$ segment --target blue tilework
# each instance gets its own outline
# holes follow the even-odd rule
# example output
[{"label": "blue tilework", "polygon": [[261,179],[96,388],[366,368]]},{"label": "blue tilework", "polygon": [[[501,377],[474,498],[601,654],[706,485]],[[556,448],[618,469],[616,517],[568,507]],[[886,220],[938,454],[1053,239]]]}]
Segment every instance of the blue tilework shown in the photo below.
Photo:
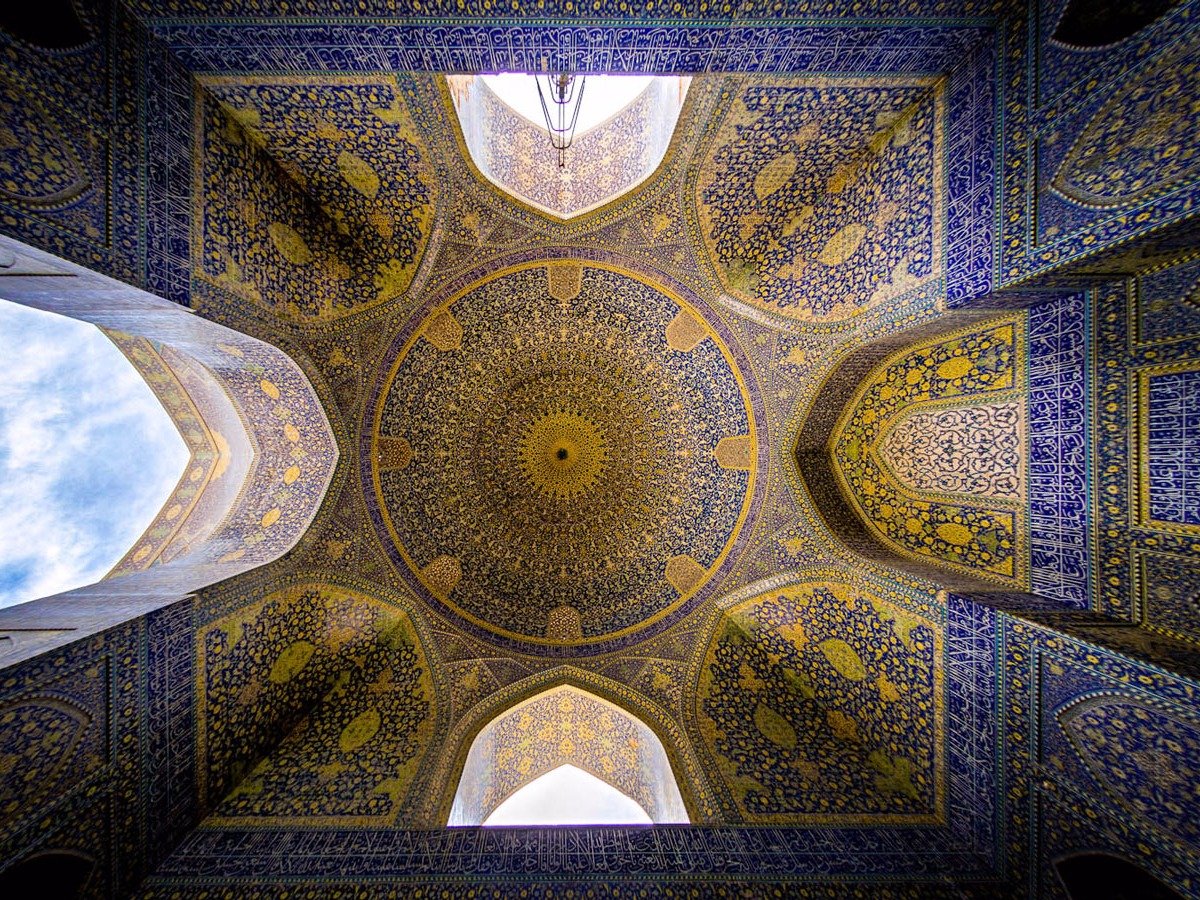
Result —
[{"label": "blue tilework", "polygon": [[146,753],[142,766],[143,792],[146,799],[148,833],[161,837],[147,847],[147,867],[154,867],[164,854],[187,833],[199,817],[196,784],[194,669],[195,659],[191,603],[186,600],[146,616]]},{"label": "blue tilework", "polygon": [[1003,856],[998,845],[998,724],[997,613],[951,597],[946,618],[947,784],[950,799],[945,826],[886,828],[661,827],[642,829],[499,830],[368,830],[222,827],[213,821],[190,834],[147,885],[153,895],[183,891],[186,885],[257,891],[277,882],[284,871],[293,882],[329,887],[380,881],[411,886],[454,880],[524,883],[545,879],[559,890],[579,878],[613,880],[623,885],[698,884],[714,891],[725,882],[803,879],[823,883],[830,879],[879,886],[876,880],[883,873],[901,886],[943,882],[950,877],[990,879]]},{"label": "blue tilework", "polygon": [[[746,523],[738,528],[713,576],[660,619],[635,632],[614,634],[600,642],[576,645],[547,643],[536,646],[538,652],[552,657],[595,653],[627,646],[658,632],[701,603],[719,582],[719,577],[733,566],[744,546],[765,492],[764,479],[756,479],[741,489],[753,494],[747,501],[748,517]],[[706,322],[722,340],[747,385],[746,394],[751,404],[742,421],[763,422],[762,398],[743,350],[725,324],[716,317],[708,318],[708,307],[694,292],[660,272],[647,271],[639,274],[653,278],[686,301],[692,309],[704,310]],[[428,313],[462,290],[473,285],[489,270],[484,267],[466,273],[444,284],[423,304],[423,315],[413,315],[392,340],[387,356],[392,359],[414,335]],[[460,624],[482,637],[513,650],[528,649],[521,632],[515,630],[512,636],[483,628],[463,617]],[[582,248],[571,251],[570,259],[585,264],[594,262],[602,265],[629,265],[628,260],[600,248]],[[562,259],[561,251],[540,248],[527,250],[506,258],[505,263],[512,268],[536,261]],[[359,468],[364,485],[371,485],[373,480],[371,443],[372,429],[363,429],[360,440]],[[367,511],[380,535],[390,535],[381,498],[372,488],[366,492]],[[374,410],[384,396],[385,380],[375,383],[365,409]],[[410,515],[398,518],[399,528],[412,529],[422,542],[430,542],[429,536],[421,533]],[[422,596],[443,604],[408,570],[414,587]],[[388,539],[388,551],[398,565],[408,568],[394,542]],[[717,398],[718,382],[704,382],[709,404]],[[760,442],[756,467],[766,467],[767,443]],[[708,529],[716,527],[707,508],[702,517]],[[722,492],[710,493],[705,502],[711,505]],[[421,494],[405,496],[404,502],[412,505]],[[434,549],[430,547],[422,564],[434,557]],[[443,607],[461,617],[460,607]],[[474,602],[483,603],[486,599],[478,596]]]},{"label": "blue tilework", "polygon": [[1077,294],[1061,300],[1049,300],[1029,310],[1029,481],[1031,568],[1031,586],[1034,592],[1074,607],[1087,607],[1089,562],[1088,531],[1089,488],[1088,479],[1087,391],[1088,337],[1085,295]]},{"label": "blue tilework", "polygon": [[[1137,66],[1148,46],[1165,45],[1176,39],[1188,26],[1187,16],[1176,11],[1165,13],[1141,31],[1114,43],[1098,47],[1075,47],[1052,38],[1072,0],[1042,0],[1029,3],[1036,33],[1037,106],[1043,115],[1062,104],[1094,92],[1087,84],[1095,78],[1097,70],[1118,73]],[[1075,2],[1085,8],[1092,4]]]},{"label": "blue tilework", "polygon": [[362,879],[408,885],[452,878],[531,881],[539,877],[564,881],[586,877],[626,882],[695,882],[698,873],[704,885],[727,881],[788,878],[868,880],[872,872],[889,871],[900,881],[942,880],[953,875],[987,877],[987,870],[980,871],[978,856],[967,850],[939,854],[931,842],[941,843],[947,836],[940,829],[860,830],[656,826],[635,828],[390,830],[386,831],[196,830],[157,873],[152,885],[195,884],[277,883],[284,878],[307,883],[360,884]]},{"label": "blue tilework", "polygon": [[[1037,21],[1038,2],[1028,0],[1029,17],[1015,17],[1001,26],[1004,125],[1003,134],[1001,237],[996,243],[1001,287],[1043,275],[1108,251],[1130,253],[1128,270],[1142,267],[1137,246],[1126,243],[1190,217],[1200,188],[1194,144],[1188,142],[1189,112],[1199,81],[1194,77],[1200,46],[1194,39],[1194,4],[1185,3],[1143,33],[1113,47],[1082,51],[1052,47],[1032,39],[1027,23]],[[1152,120],[1160,126],[1153,136],[1143,127]]]},{"label": "blue tilework", "polygon": [[122,625],[4,670],[0,686],[0,757],[7,761],[0,773],[0,867],[36,852],[69,852],[94,861],[90,897],[125,897],[182,834],[195,824],[196,816],[189,806],[188,764],[180,758],[195,752],[185,730],[192,701],[191,683],[175,681],[188,673],[188,653],[176,653],[179,637],[191,637],[187,627],[177,633],[174,626],[187,619],[185,600],[183,613],[176,607]]},{"label": "blue tilework", "polygon": [[[175,0],[167,5],[155,0],[134,0],[128,5],[151,19],[179,17],[225,24],[254,16],[325,17],[330,20],[372,22],[402,10],[405,21],[447,24],[485,19],[519,20],[518,12],[536,13],[541,21],[558,21],[575,18],[580,7],[574,0],[542,0],[527,10],[518,5],[499,7],[489,0],[437,0],[398,7],[394,0]],[[594,0],[585,7],[598,20],[637,23],[664,22],[695,22],[714,27],[773,14],[784,20],[805,16],[861,22],[882,19],[901,22],[903,17],[958,19],[984,16],[994,11],[993,0],[879,0],[868,7],[853,0],[782,0],[770,7],[747,4],[737,8],[729,2],[713,3],[702,0],[672,0],[668,3],[632,7],[624,0]]]},{"label": "blue tilework", "polygon": [[192,152],[192,133],[190,127],[181,127],[181,123],[191,123],[193,114],[193,85],[191,77],[178,63],[168,49],[155,41],[146,45],[142,71],[145,89],[142,112],[145,127],[143,141],[146,187],[145,215],[144,276],[146,290],[183,305],[191,305]]},{"label": "blue tilework", "polygon": [[1143,620],[1152,630],[1172,636],[1189,637],[1194,640],[1200,640],[1200,556],[1184,546],[1181,552],[1162,552],[1145,549],[1134,550],[1134,575],[1137,585]]},{"label": "blue tilework", "polygon": [[150,26],[191,72],[202,73],[324,71],[424,71],[441,72],[540,71],[544,60],[549,66],[588,72],[699,72],[909,73],[947,71],[987,32],[978,22],[950,25],[914,24],[883,29],[859,23],[821,26],[797,23],[785,28],[777,18],[766,22],[690,27],[675,24],[603,26],[514,23],[381,23],[377,21],[319,24],[262,20],[240,24],[157,21]]},{"label": "blue tilework", "polygon": [[136,60],[143,33],[120,9],[111,12],[103,3],[92,21],[112,21],[110,28],[69,53],[45,54],[0,32],[0,116],[9,135],[0,165],[7,186],[0,191],[0,226],[9,234],[59,255],[124,280],[136,280],[139,225],[138,155],[135,142],[117,138],[138,134]]},{"label": "blue tilework", "polygon": [[[433,71],[539,67],[543,58],[599,70],[949,73],[947,295],[950,306],[963,306],[993,289],[993,258],[1010,284],[1193,214],[1197,191],[1190,187],[1112,215],[1089,210],[1032,218],[1061,201],[1038,196],[1077,136],[1089,129],[1113,91],[1081,86],[1119,83],[1144,56],[1137,40],[1099,56],[1039,47],[1015,20],[992,32],[986,20],[788,25],[760,20],[749,24],[558,26],[544,22],[314,23],[178,21],[153,24],[170,46],[152,46],[118,6],[119,30],[76,54],[50,60],[14,50],[5,68],[58,73],[42,79],[50,112],[78,109],[90,116],[61,125],[60,151],[77,155],[90,183],[73,209],[49,209],[5,200],[3,231],[185,303],[190,301],[192,71]],[[723,870],[735,877],[871,880],[884,873],[904,887],[963,878],[1009,878],[1017,894],[1047,852],[1068,852],[1102,831],[1115,850],[1148,840],[1172,883],[1194,894],[1175,841],[1195,842],[1193,808],[1145,825],[1155,798],[1179,802],[1138,765],[1113,798],[1091,778],[1054,714],[1094,690],[1121,693],[1124,706],[1094,705],[1099,737],[1134,707],[1149,711],[1131,753],[1146,752],[1170,728],[1195,747],[1194,685],[951,597],[946,622],[948,825],[921,829],[674,829],[513,832],[210,830],[193,832],[157,882],[168,893],[189,878],[224,880],[282,875],[356,889],[368,875],[415,886],[440,873],[465,884],[482,876],[507,878],[509,888],[543,870],[577,882],[600,875],[696,887],[691,872]],[[1151,630],[1195,618],[1183,600],[1195,596],[1194,538],[1129,526],[1134,399],[1125,390],[1131,368],[1193,360],[1197,319],[1178,290],[1163,288],[1158,310],[1147,278],[1140,305],[1115,286],[1098,297],[1095,348],[1080,297],[1042,303],[1029,313],[1032,585],[1040,594],[1132,619],[1144,610]],[[5,703],[49,691],[85,706],[108,731],[103,754],[84,741],[43,806],[56,821],[35,835],[28,817],[0,823],[0,861],[39,847],[70,846],[102,861],[96,892],[125,895],[155,854],[187,831],[196,813],[191,610],[181,606],[15,671],[6,670]],[[1176,522],[1200,522],[1192,449],[1200,444],[1195,373],[1175,372],[1150,379],[1150,514]],[[1095,546],[1088,557],[1087,402],[1097,415]],[[1003,108],[1005,209],[992,209],[997,169],[993,146]],[[1058,123],[1065,129],[1052,153],[1041,142]],[[1037,754],[1060,752],[1066,770],[1051,769]],[[81,121],[99,123],[90,150]],[[1048,3],[1038,26],[1043,36],[1056,6]],[[1163,592],[1168,570],[1179,583],[1178,595]],[[1165,47],[1176,32],[1155,31],[1152,41]],[[112,135],[142,135],[142,142],[112,140]],[[1049,801],[1037,780],[1056,784]],[[1095,385],[1076,377],[1095,368]],[[1154,617],[1168,603],[1175,618]]]},{"label": "blue tilework", "polygon": [[[1094,294],[1092,383],[1089,388],[1093,421],[1095,536],[1092,608],[1130,621],[1141,621],[1154,630],[1191,640],[1200,640],[1195,614],[1184,605],[1199,585],[1194,567],[1171,567],[1178,577],[1166,581],[1149,576],[1162,559],[1137,561],[1143,551],[1189,558],[1195,557],[1193,525],[1156,518],[1150,481],[1154,466],[1142,453],[1143,449],[1180,477],[1187,466],[1182,457],[1151,450],[1152,440],[1140,430],[1148,425],[1150,410],[1143,407],[1142,389],[1148,390],[1155,379],[1200,368],[1200,342],[1184,317],[1171,314],[1182,300],[1168,301],[1170,295],[1158,289],[1179,281],[1167,272],[1152,277],[1159,287],[1149,293],[1138,287],[1143,278],[1099,287]],[[1135,325],[1148,319],[1146,305],[1164,302],[1153,341],[1138,341]],[[1182,518],[1185,505],[1178,484],[1176,512]]]},{"label": "blue tilework", "polygon": [[[1187,895],[1195,893],[1198,852],[1194,824],[1198,812],[1192,771],[1176,769],[1198,745],[1194,701],[1197,684],[1082,640],[1070,638],[1048,628],[1000,614],[999,625],[1005,707],[1002,720],[1005,738],[1004,788],[1007,873],[1016,891],[1026,882],[1029,896],[1045,896],[1046,873],[1042,851],[1053,851],[1051,858],[1098,847],[1118,850]],[[1039,832],[1050,840],[1049,848],[1041,848],[1034,838]]]},{"label": "blue tilework", "polygon": [[997,235],[994,217],[996,160],[994,149],[997,123],[995,115],[997,50],[994,41],[986,40],[980,42],[966,61],[950,74],[946,154],[947,197],[946,302],[952,308],[964,306],[975,298],[986,295],[993,287],[993,246]]},{"label": "blue tilework", "polygon": [[1002,742],[998,712],[999,669],[997,656],[998,614],[993,610],[951,594],[947,601],[945,654],[946,690],[948,727],[946,741],[951,821],[973,851],[994,863],[1000,852],[997,843],[1000,836],[997,820],[1004,806],[998,792],[1000,775],[997,769],[997,754]]},{"label": "blue tilework", "polygon": [[1139,343],[1176,340],[1185,335],[1200,333],[1200,260],[1194,260],[1140,277],[1138,283],[1138,313],[1136,339]]},{"label": "blue tilework", "polygon": [[1194,525],[1200,524],[1200,370],[1152,376],[1149,380],[1148,441],[1149,490],[1150,515],[1155,520]]}]

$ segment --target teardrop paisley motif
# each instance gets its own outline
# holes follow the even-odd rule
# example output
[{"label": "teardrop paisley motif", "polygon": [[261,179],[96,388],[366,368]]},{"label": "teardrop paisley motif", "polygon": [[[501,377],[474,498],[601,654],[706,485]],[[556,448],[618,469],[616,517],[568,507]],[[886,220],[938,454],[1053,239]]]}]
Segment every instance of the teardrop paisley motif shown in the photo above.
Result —
[{"label": "teardrop paisley motif", "polygon": [[1200,722],[1118,695],[1094,697],[1059,712],[1058,721],[1079,757],[1097,783],[1126,811],[1191,844],[1200,839],[1200,825],[1186,812],[1194,807],[1196,792],[1195,772],[1200,771]]},{"label": "teardrop paisley motif", "polygon": [[82,194],[90,185],[91,179],[72,148],[52,121],[30,102],[12,84],[0,84],[0,198],[36,206],[52,206],[65,204]]},{"label": "teardrop paisley motif", "polygon": [[0,747],[4,748],[0,762],[8,761],[8,765],[0,765],[0,820],[10,822],[27,807],[54,790],[62,772],[69,762],[91,722],[91,716],[84,710],[60,700],[44,699],[17,703],[0,709]]},{"label": "teardrop paisley motif", "polygon": [[1194,85],[1200,74],[1196,50],[1164,54],[1145,74],[1133,77],[1101,107],[1076,141],[1053,178],[1052,187],[1067,198],[1086,205],[1106,207],[1125,206],[1200,175],[1200,150],[1193,139],[1196,95]]}]

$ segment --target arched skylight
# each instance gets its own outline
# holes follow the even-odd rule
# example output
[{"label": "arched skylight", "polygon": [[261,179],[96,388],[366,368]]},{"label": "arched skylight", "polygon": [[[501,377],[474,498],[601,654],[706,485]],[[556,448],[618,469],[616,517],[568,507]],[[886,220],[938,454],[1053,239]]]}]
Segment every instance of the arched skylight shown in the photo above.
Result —
[{"label": "arched skylight", "polygon": [[482,75],[447,75],[447,83],[455,105],[466,147],[478,171],[493,184],[525,204],[549,214],[567,219],[596,209],[628,193],[651,176],[665,158],[691,79],[680,76],[587,75],[579,100],[579,115],[574,140],[561,161],[550,139],[534,75],[523,74]]},{"label": "arched skylight", "polygon": [[[447,822],[450,826],[493,824],[612,824],[618,820],[598,817],[619,813],[621,823],[687,823],[689,817],[664,746],[654,730],[632,713],[594,694],[570,685],[560,685],[520,702],[497,714],[475,734],[462,770]],[[605,812],[610,806],[591,780],[633,802],[645,819],[626,806],[616,807],[617,813]],[[545,779],[549,780],[497,820],[495,813],[524,791]]]},{"label": "arched skylight", "polygon": [[141,534],[171,494],[189,459],[189,452],[172,421],[144,380],[111,341],[91,324],[0,300],[0,357],[5,364],[0,383],[0,608],[93,583],[104,576]]},{"label": "arched skylight", "polygon": [[[649,87],[653,80],[653,76],[625,75],[586,75],[576,134],[580,135],[611,118],[630,104]],[[534,75],[518,73],[481,76],[484,83],[505,103],[537,127],[545,128],[545,120]]]},{"label": "arched skylight", "polygon": [[482,824],[488,826],[614,825],[651,824],[651,819],[644,809],[630,797],[596,777],[568,763],[545,774],[521,788],[499,805]]}]

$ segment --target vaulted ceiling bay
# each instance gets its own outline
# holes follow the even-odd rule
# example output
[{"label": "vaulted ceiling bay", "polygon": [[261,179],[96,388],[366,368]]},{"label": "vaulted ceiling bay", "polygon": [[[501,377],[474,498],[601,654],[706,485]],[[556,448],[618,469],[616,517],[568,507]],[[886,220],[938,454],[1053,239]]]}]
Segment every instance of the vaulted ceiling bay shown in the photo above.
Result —
[{"label": "vaulted ceiling bay", "polygon": [[[99,584],[106,598],[144,577],[175,595],[94,629],[83,618],[6,663],[0,689],[0,878],[53,853],[91,861],[62,871],[85,896],[664,896],[1101,897],[1073,860],[1099,853],[1116,881],[1196,896],[1197,589],[1200,584],[1200,315],[1196,311],[1196,2],[1153,9],[1130,36],[1101,16],[1106,43],[1068,40],[1089,21],[1062,0],[706,7],[415,5],[143,2],[79,7],[90,40],[68,51],[5,36],[0,227],[5,243],[104,274],[285,355],[296,371],[285,386],[265,369],[244,387],[280,394],[239,403],[250,435],[299,435],[265,460],[245,498],[278,518],[229,519],[221,550],[261,564],[184,586],[154,564]],[[663,75],[558,157],[545,134],[476,76],[561,70],[579,75]],[[501,803],[567,765],[630,797],[654,824],[603,828],[479,828]],[[64,599],[47,598],[0,614],[0,637],[62,626]],[[301,449],[329,485],[311,496],[284,482]]]}]

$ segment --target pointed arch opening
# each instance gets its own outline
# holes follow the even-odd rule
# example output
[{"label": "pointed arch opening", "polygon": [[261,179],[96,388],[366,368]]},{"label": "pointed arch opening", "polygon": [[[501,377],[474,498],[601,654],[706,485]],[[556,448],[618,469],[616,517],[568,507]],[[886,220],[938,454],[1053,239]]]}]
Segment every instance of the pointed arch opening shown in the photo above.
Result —
[{"label": "pointed arch opening", "polygon": [[0,536],[0,608],[68,590],[101,579],[139,538],[185,473],[190,455],[179,428],[114,337],[88,323],[0,299],[0,357],[6,362],[6,378],[0,386]]},{"label": "pointed arch opening", "polygon": [[[478,734],[468,753],[447,824],[451,826],[514,824],[526,825],[599,824],[686,824],[690,821],[665,748],[653,730],[636,716],[593,694],[569,685],[557,686],[513,706],[491,720]],[[597,810],[606,802],[618,809],[619,801],[618,793],[644,812],[645,819],[637,818],[630,806],[619,804],[626,811],[621,822],[587,813],[583,804],[595,802]],[[612,790],[606,792],[570,771],[572,769]],[[519,816],[501,809],[511,799]]]},{"label": "pointed arch opening", "polygon": [[571,764],[564,764],[532,781],[512,794],[495,809],[482,824],[488,826],[608,825],[652,824],[650,817],[639,803],[620,790]]},{"label": "pointed arch opening", "polygon": [[560,168],[544,122],[533,74],[510,73],[501,75],[448,75],[447,84],[457,115],[467,156],[481,175],[495,187],[542,213],[562,219],[570,219],[598,209],[633,190],[656,173],[667,154],[691,83],[688,76],[587,76],[574,140],[567,154],[565,167]]},{"label": "pointed arch opening", "polygon": [[[298,542],[316,515],[338,461],[337,439],[314,388],[298,364],[279,348],[197,316],[178,305],[25,244],[0,235],[0,295],[7,301],[95,325],[123,354],[160,403],[186,445],[187,462],[165,501],[128,551],[102,580],[0,607],[0,665],[8,666],[181,600],[190,593],[279,558]],[[79,466],[99,465],[81,451]]]}]

